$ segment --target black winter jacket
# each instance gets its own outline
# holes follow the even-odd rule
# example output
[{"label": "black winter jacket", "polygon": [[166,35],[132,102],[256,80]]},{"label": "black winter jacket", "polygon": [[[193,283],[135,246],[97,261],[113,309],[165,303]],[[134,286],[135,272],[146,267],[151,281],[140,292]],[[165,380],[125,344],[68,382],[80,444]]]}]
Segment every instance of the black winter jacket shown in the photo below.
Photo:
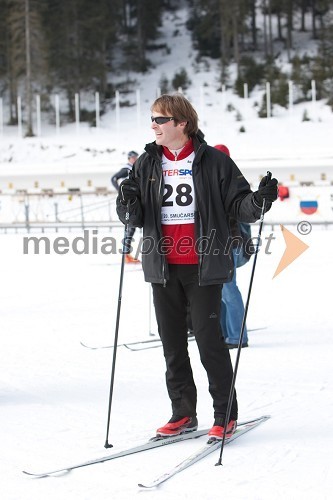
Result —
[{"label": "black winter jacket", "polygon": [[[197,136],[193,138],[195,153],[195,157],[192,167],[192,174],[196,200],[195,232],[199,259],[198,272],[200,285],[220,284],[231,281],[233,274],[233,263],[230,254],[230,238],[229,218],[233,217],[242,222],[254,222],[260,218],[261,210],[253,201],[253,194],[248,183],[236,165],[227,155],[212,147],[208,146],[204,140]],[[161,209],[164,190],[164,182],[162,172],[162,148],[154,142],[146,145],[145,152],[139,157],[134,166],[132,176],[138,184],[140,191],[140,196],[130,205],[129,214],[129,226],[143,227],[143,241],[142,262],[145,280],[154,283],[167,284],[168,276],[168,267],[161,243],[162,239],[161,218]],[[121,221],[125,224],[127,207],[118,195],[117,202],[117,212]],[[270,209],[271,204],[267,204],[266,211]]]}]

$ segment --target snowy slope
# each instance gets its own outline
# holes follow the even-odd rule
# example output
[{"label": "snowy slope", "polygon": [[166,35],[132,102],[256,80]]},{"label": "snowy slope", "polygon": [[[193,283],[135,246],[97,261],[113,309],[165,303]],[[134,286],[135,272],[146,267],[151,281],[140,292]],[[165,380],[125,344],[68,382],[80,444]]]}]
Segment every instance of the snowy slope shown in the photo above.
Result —
[{"label": "snowy slope", "polygon": [[[16,128],[5,126],[3,135],[0,139],[0,188],[4,189],[10,179],[15,185],[15,177],[30,173],[37,174],[31,181],[38,180],[38,174],[49,173],[61,175],[76,172],[103,173],[107,175],[118,168],[126,158],[127,150],[132,149],[142,152],[145,144],[154,139],[150,126],[150,106],[156,95],[163,74],[171,81],[175,73],[185,66],[192,84],[185,93],[197,109],[201,127],[209,144],[227,143],[233,157],[243,170],[264,166],[268,159],[274,161],[277,166],[289,167],[331,167],[333,158],[331,144],[333,125],[332,110],[321,101],[316,103],[310,102],[295,105],[289,111],[275,106],[273,119],[258,119],[257,112],[265,88],[258,89],[247,99],[239,98],[229,89],[222,93],[217,77],[219,73],[218,61],[202,58],[200,64],[196,60],[196,52],[192,49],[190,34],[185,27],[188,13],[185,5],[174,13],[166,14],[158,43],[166,43],[170,50],[169,54],[163,49],[151,53],[153,68],[146,74],[128,73],[128,79],[137,82],[132,93],[126,94],[126,99],[131,102],[131,107],[120,107],[119,119],[115,109],[110,110],[101,119],[101,127],[97,129],[83,122],[78,130],[75,124],[62,126],[57,137],[54,124],[50,123],[47,116],[43,117],[41,138],[18,139]],[[115,86],[122,77],[111,75],[112,82]],[[140,109],[136,107],[137,89],[140,93]],[[310,120],[305,122],[301,119],[306,109]],[[288,169],[286,179],[294,172]],[[176,28],[179,36],[172,36]],[[240,133],[241,126],[246,130]]]},{"label": "snowy slope", "polygon": [[[140,114],[137,113],[135,88],[125,98],[131,100],[133,106],[120,109],[119,128],[116,123],[116,111],[112,110],[102,117],[101,126],[98,130],[82,123],[78,133],[74,124],[62,127],[58,137],[53,126],[44,122],[40,138],[24,139],[15,137],[14,131],[6,127],[0,141],[0,190],[7,195],[23,189],[28,189],[30,193],[46,189],[65,192],[69,189],[78,188],[93,191],[97,188],[111,188],[110,175],[119,169],[126,160],[127,150],[134,149],[141,153],[146,143],[154,139],[150,124],[150,104],[154,98],[162,74],[168,75],[168,80],[185,65],[193,85],[186,91],[199,113],[201,127],[209,144],[225,143],[230,148],[231,155],[254,188],[269,167],[277,179],[291,188],[291,199],[280,205],[275,221],[295,221],[302,217],[299,207],[299,200],[310,198],[319,201],[320,211],[312,218],[319,222],[332,220],[333,156],[331,142],[333,127],[333,113],[323,102],[298,104],[291,110],[277,109],[272,119],[258,119],[255,104],[260,101],[261,95],[258,89],[248,101],[238,97],[229,90],[218,92],[218,61],[195,62],[197,54],[191,48],[190,34],[186,29],[187,10],[183,7],[174,13],[167,13],[159,41],[167,43],[171,50],[170,55],[161,49],[153,53],[153,63],[156,68],[146,75],[129,74],[130,80],[137,79],[137,86],[140,91]],[[81,199],[63,196],[42,200],[37,195],[30,205],[30,219],[38,221],[53,221],[56,203],[61,218],[65,213],[66,221],[73,212],[73,205],[80,207]],[[2,196],[0,200],[0,222],[24,222],[26,215],[23,199]],[[110,217],[106,209],[104,217],[99,210],[93,211],[88,209],[88,219],[101,220]],[[101,203],[101,198],[90,195],[83,202],[88,205]],[[302,122],[303,110],[307,111],[312,121]],[[315,184],[311,189],[300,184],[309,182]],[[171,36],[176,27],[179,32],[177,37]],[[76,220],[81,220],[79,208],[76,212]],[[225,111],[229,105],[233,108],[232,112]],[[245,127],[246,133],[239,132],[241,127]],[[238,121],[238,114],[243,118]]]}]

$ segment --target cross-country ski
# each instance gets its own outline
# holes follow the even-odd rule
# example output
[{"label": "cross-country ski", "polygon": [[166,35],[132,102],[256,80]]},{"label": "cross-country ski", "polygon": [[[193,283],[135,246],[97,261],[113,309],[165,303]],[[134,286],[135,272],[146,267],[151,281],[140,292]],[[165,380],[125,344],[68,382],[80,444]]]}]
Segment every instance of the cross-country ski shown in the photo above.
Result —
[{"label": "cross-country ski", "polygon": [[[139,340],[134,342],[118,343],[118,347],[124,347],[130,350],[135,351],[139,351],[153,348],[157,347],[161,347],[161,343],[160,338],[156,338],[152,339]],[[95,345],[80,341],[81,346],[93,350],[106,349],[110,349],[114,347],[114,345]],[[259,331],[267,329],[267,327],[259,327],[257,328],[249,328],[248,331],[253,332]],[[188,342],[195,340],[194,335],[188,335]]]},{"label": "cross-country ski", "polygon": [[[95,459],[83,461],[79,463],[47,471],[35,472],[26,470],[22,471],[24,474],[38,478],[62,474],[71,472],[72,470],[97,464],[102,463],[146,451],[189,440],[197,440],[195,439],[205,436],[207,440],[208,429],[202,429],[188,433],[184,433],[180,435],[165,437],[155,437],[143,444],[137,446]],[[264,416],[244,422],[239,423],[236,433],[228,441],[235,439],[235,437],[247,432],[270,417]]]},{"label": "cross-country ski", "polygon": [[23,471],[22,472],[27,475],[39,478],[60,474],[68,473],[72,470],[97,464],[134,454],[180,442],[191,439],[195,439],[204,435],[207,435],[208,429],[201,429],[203,430],[198,430],[191,433],[183,434],[171,437],[161,438],[153,438],[149,441],[141,445],[95,459],[85,461],[64,467],[52,470],[39,472]]},{"label": "cross-country ski", "polygon": [[[221,446],[221,441],[217,440],[208,440],[208,442],[202,447],[171,469],[149,482],[138,483],[138,486],[149,489],[160,485],[170,479],[176,474],[186,469],[201,460],[208,455],[219,449]],[[271,417],[268,416],[264,416],[239,425],[236,431],[231,437],[226,439],[226,444],[228,444],[239,438],[239,437],[253,429]]]}]

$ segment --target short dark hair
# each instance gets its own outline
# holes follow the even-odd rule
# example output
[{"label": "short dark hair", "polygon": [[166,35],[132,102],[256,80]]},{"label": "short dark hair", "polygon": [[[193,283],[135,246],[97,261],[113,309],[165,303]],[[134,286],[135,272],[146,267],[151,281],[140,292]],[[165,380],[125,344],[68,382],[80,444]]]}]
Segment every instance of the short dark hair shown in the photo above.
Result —
[{"label": "short dark hair", "polygon": [[166,116],[170,116],[174,118],[175,124],[185,121],[187,123],[184,129],[184,133],[190,137],[195,135],[198,131],[198,117],[197,113],[190,102],[180,93],[173,94],[175,95],[164,94],[155,100],[151,107],[151,112],[159,112]]}]

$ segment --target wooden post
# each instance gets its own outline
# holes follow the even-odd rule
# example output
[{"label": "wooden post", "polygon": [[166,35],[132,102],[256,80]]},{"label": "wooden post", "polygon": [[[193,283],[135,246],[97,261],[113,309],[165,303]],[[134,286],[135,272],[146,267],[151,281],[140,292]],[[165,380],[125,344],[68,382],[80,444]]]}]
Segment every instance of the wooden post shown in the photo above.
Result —
[{"label": "wooden post", "polygon": [[40,137],[41,135],[41,106],[40,95],[36,95],[36,106],[37,124],[37,136]]},{"label": "wooden post", "polygon": [[75,95],[75,113],[76,131],[77,135],[79,134],[80,124],[80,110],[79,95],[77,92]]},{"label": "wooden post", "polygon": [[116,91],[115,95],[116,109],[116,129],[118,133],[120,129],[120,95],[119,91]]},{"label": "wooden post", "polygon": [[136,92],[136,99],[137,117],[137,129],[139,130],[141,126],[141,96],[140,89],[137,89]]},{"label": "wooden post", "polygon": [[270,82],[266,82],[266,112],[267,118],[270,118],[271,116],[271,95],[270,86]]},{"label": "wooden post", "polygon": [[293,82],[291,81],[288,82],[289,92],[289,113],[291,114],[293,110]]},{"label": "wooden post", "polygon": [[18,126],[18,137],[22,137],[22,107],[21,98],[19,95],[17,98],[17,108]]},{"label": "wooden post", "polygon": [[315,103],[316,101],[316,84],[315,80],[311,80],[311,90],[312,102]]},{"label": "wooden post", "polygon": [[3,132],[4,128],[3,123],[4,123],[3,112],[3,100],[4,99],[0,98],[0,135],[3,136]]},{"label": "wooden post", "polygon": [[100,126],[100,103],[99,92],[96,92],[95,95],[95,101],[96,119],[96,128],[99,128]]},{"label": "wooden post", "polygon": [[55,111],[56,129],[56,134],[59,135],[60,131],[60,111],[59,98],[59,94],[55,95]]}]

